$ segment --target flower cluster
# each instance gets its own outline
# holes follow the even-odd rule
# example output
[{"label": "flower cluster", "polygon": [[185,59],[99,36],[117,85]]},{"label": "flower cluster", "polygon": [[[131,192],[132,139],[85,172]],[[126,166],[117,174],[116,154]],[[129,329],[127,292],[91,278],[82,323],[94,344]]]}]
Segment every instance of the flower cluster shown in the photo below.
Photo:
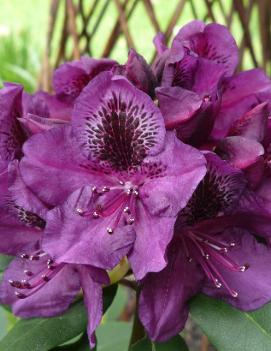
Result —
[{"label": "flower cluster", "polygon": [[223,299],[242,310],[257,309],[271,299],[271,275],[268,268],[271,263],[271,175],[270,171],[271,141],[271,81],[259,68],[235,74],[238,63],[238,49],[233,38],[224,26],[193,21],[181,29],[168,49],[160,32],[154,40],[158,55],[152,66],[134,50],[130,50],[126,64],[121,65],[112,60],[83,57],[77,61],[65,63],[54,72],[53,81],[54,95],[39,91],[31,96],[18,84],[6,83],[0,95],[0,253],[16,256],[5,272],[0,287],[0,302],[10,304],[15,315],[25,318],[38,316],[47,317],[63,313],[75,299],[82,289],[89,318],[88,331],[91,346],[95,346],[95,329],[102,319],[102,299],[103,287],[110,284],[110,273],[126,257],[139,290],[138,314],[151,340],[164,341],[180,332],[187,319],[189,298],[201,291],[208,295]]}]

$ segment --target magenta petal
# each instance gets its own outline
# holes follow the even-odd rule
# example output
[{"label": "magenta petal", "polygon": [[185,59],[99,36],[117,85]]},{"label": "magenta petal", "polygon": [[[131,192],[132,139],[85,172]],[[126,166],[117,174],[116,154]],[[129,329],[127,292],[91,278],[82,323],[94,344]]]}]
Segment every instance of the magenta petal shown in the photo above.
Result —
[{"label": "magenta petal", "polygon": [[225,72],[229,76],[233,74],[238,63],[238,49],[234,39],[226,27],[222,25],[214,23],[206,25],[201,21],[196,20],[189,23],[181,29],[174,39],[173,43],[173,47],[180,43],[194,54],[214,62],[224,67]]},{"label": "magenta petal", "polygon": [[251,139],[262,142],[265,136],[267,129],[267,124],[269,113],[268,104],[265,102],[258,105],[247,113],[234,123],[230,130],[229,135],[240,135],[246,138]]},{"label": "magenta petal", "polygon": [[208,295],[223,299],[237,308],[244,310],[253,310],[259,308],[263,305],[271,300],[271,291],[270,287],[271,281],[269,266],[271,256],[271,252],[270,248],[258,242],[248,233],[239,231],[235,233],[233,238],[236,243],[236,247],[229,252],[229,257],[236,262],[241,265],[247,264],[249,268],[244,272],[232,272],[221,267],[219,269],[223,275],[223,278],[229,283],[231,288],[238,293],[237,297],[230,296],[229,293],[222,288],[219,289],[207,283],[203,291]]},{"label": "magenta petal", "polygon": [[93,279],[93,272],[95,276],[100,275],[102,279],[106,272],[95,270],[94,268],[85,266],[81,266],[79,271],[80,273],[80,279],[84,295],[84,300],[88,313],[88,328],[87,330],[91,347],[94,347],[96,343],[95,330],[98,326],[102,318],[103,310],[103,296],[102,287],[101,283],[97,282],[97,280]]},{"label": "magenta petal", "polygon": [[154,90],[156,86],[156,80],[151,68],[145,60],[143,56],[139,55],[133,48],[129,50],[128,60],[125,65],[121,66],[116,66],[113,70],[114,74],[119,74],[124,76],[136,87],[152,97],[154,97]]},{"label": "magenta petal", "polygon": [[271,81],[261,69],[253,69],[251,70],[242,72],[227,80],[226,84],[224,86],[224,92],[223,92],[221,108],[218,115],[217,114],[215,125],[212,134],[215,139],[220,139],[228,135],[231,128],[243,115],[252,109],[258,104],[267,100],[266,94],[270,96],[271,90]]},{"label": "magenta petal", "polygon": [[117,227],[114,231],[112,235],[108,234],[107,229],[112,223],[111,217],[101,218],[93,218],[92,213],[85,216],[78,214],[78,201],[80,198],[80,207],[84,204],[90,203],[91,191],[89,186],[74,192],[63,205],[54,209],[47,214],[47,223],[42,246],[53,258],[60,262],[91,265],[96,267],[111,270],[125,256],[126,256],[132,247],[135,239],[135,234],[132,226]]},{"label": "magenta petal", "polygon": [[23,222],[19,221],[15,216],[9,213],[5,210],[0,209],[0,253],[11,255],[16,255],[21,253],[24,247],[30,243],[38,241],[41,237],[41,231],[36,228],[26,226]]},{"label": "magenta petal", "polygon": [[191,91],[178,87],[164,87],[156,89],[156,94],[159,102],[159,106],[165,120],[166,128],[171,129],[178,127],[188,120],[190,120],[193,115],[200,107],[202,103],[202,100],[199,95]]},{"label": "magenta petal", "polygon": [[253,139],[248,139],[244,137],[238,136],[232,136],[221,140],[216,149],[216,151],[221,157],[229,162],[234,166],[241,169],[244,169],[256,163],[264,154],[264,148],[260,143]]},{"label": "magenta petal", "polygon": [[155,105],[148,95],[137,89],[126,79],[121,76],[113,76],[108,72],[104,72],[91,81],[76,101],[73,116],[73,127],[74,133],[83,151],[89,159],[96,160],[110,167],[119,170],[125,170],[133,166],[137,166],[146,155],[153,155],[157,153],[162,149],[165,135],[164,121],[159,109]]},{"label": "magenta petal", "polygon": [[[56,205],[64,201],[70,193],[86,184],[93,184],[94,179],[93,174],[88,168],[86,160],[82,157],[76,143],[72,135],[69,125],[61,128],[54,128],[46,132],[37,134],[31,137],[24,145],[24,152],[25,156],[21,162],[20,166],[23,179],[27,186],[31,188],[39,197],[44,202],[51,205]],[[95,180],[98,180],[96,175]]]},{"label": "magenta petal", "polygon": [[159,272],[166,266],[167,262],[165,255],[166,249],[173,236],[174,228],[175,218],[160,217],[159,218],[150,214],[142,205],[138,205],[138,214],[139,220],[137,220],[135,225],[136,237],[133,250],[129,256],[129,261],[136,279],[139,280],[143,279],[148,272]]},{"label": "magenta petal", "polygon": [[15,290],[9,285],[9,280],[20,280],[25,279],[24,270],[28,270],[37,275],[47,265],[42,261],[28,261],[18,258],[13,260],[5,272],[0,287],[0,299],[1,303],[12,304],[12,309],[14,314],[23,318],[42,317],[48,317],[57,315],[63,313],[69,306],[75,298],[80,289],[79,277],[73,266],[66,265],[58,272],[54,278],[48,282],[39,290],[32,295],[24,299],[18,299],[14,294]]},{"label": "magenta petal", "polygon": [[184,254],[183,248],[176,246],[179,244],[175,243],[168,252],[169,262],[167,266],[162,272],[149,274],[142,282],[142,286],[139,303],[139,316],[150,338],[157,341],[164,341],[177,334],[183,329],[188,315],[188,308],[187,304],[189,299],[199,290],[199,284],[202,278],[199,268],[194,262],[189,262]]},{"label": "magenta petal", "polygon": [[56,119],[46,118],[31,114],[27,114],[24,118],[17,118],[20,122],[31,134],[35,134],[44,131],[48,130],[55,127],[62,126],[68,123],[67,121],[60,119]]},{"label": "magenta petal", "polygon": [[22,151],[21,149],[23,144],[26,139],[26,135],[17,119],[22,113],[22,106],[21,104],[23,87],[15,84],[7,84],[4,88],[0,90],[0,158],[3,160],[11,160],[15,158],[20,158],[22,155]]},{"label": "magenta petal", "polygon": [[164,169],[162,176],[153,178],[145,182],[140,191],[141,197],[144,204],[152,215],[163,216],[175,216],[187,203],[195,189],[206,173],[206,161],[202,154],[197,150],[190,146],[185,144],[178,140],[173,132],[168,132],[166,136],[165,149],[162,153],[154,157],[147,157],[144,162],[146,166],[149,164],[160,164]]}]

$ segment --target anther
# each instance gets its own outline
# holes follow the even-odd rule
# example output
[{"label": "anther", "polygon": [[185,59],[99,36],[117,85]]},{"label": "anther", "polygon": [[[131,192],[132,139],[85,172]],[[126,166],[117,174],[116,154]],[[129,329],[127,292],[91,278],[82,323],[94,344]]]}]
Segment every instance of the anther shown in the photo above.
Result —
[{"label": "anther", "polygon": [[92,189],[91,189],[93,193],[96,193],[97,191],[97,187],[95,186],[93,186]]},{"label": "anther", "polygon": [[230,245],[231,247],[235,247],[236,245],[236,243],[235,242],[231,242]]},{"label": "anther", "polygon": [[107,227],[107,233],[109,234],[113,234],[113,229],[111,227]]},{"label": "anther", "polygon": [[97,219],[98,218],[100,217],[98,212],[96,211],[95,210],[92,214],[93,218]]},{"label": "anther", "polygon": [[216,278],[215,282],[215,286],[218,288],[221,288],[222,286],[222,285]]},{"label": "anther", "polygon": [[225,247],[224,246],[221,250],[222,252],[227,253],[228,251],[229,250]]},{"label": "anther", "polygon": [[29,258],[30,261],[37,261],[41,258],[37,255],[31,255]]},{"label": "anther", "polygon": [[134,197],[135,195],[137,197],[139,194],[140,193],[136,190],[133,190]]},{"label": "anther", "polygon": [[191,257],[187,257],[189,263],[191,263],[193,260]]},{"label": "anther", "polygon": [[13,287],[17,288],[21,288],[21,282],[12,280],[10,280],[12,279],[8,280],[9,284]]},{"label": "anther", "polygon": [[124,213],[130,214],[130,209],[127,205],[127,207],[125,207],[123,211],[124,211]]},{"label": "anther", "polygon": [[130,217],[127,222],[130,226],[131,225],[135,222],[135,219],[132,217]]},{"label": "anther", "polygon": [[28,270],[24,270],[24,274],[28,276],[32,276],[33,274],[34,273]]},{"label": "anther", "polygon": [[28,255],[24,253],[20,254],[20,257],[23,259],[29,259],[29,255]]},{"label": "anther", "polygon": [[205,257],[208,261],[210,257],[210,255],[208,254],[206,254]]},{"label": "anther", "polygon": [[248,265],[242,265],[244,266],[240,266],[240,270],[241,272],[245,272],[249,267]]},{"label": "anther", "polygon": [[42,279],[46,282],[49,282],[50,278],[46,275],[44,275],[46,274],[42,275]]},{"label": "anther", "polygon": [[102,188],[102,191],[103,193],[111,191],[110,190],[110,188],[105,186]]},{"label": "anther", "polygon": [[82,208],[76,208],[76,212],[80,215],[82,215],[84,211],[83,210]]},{"label": "anther", "polygon": [[124,182],[120,180],[119,183],[120,185],[124,185],[125,183]]},{"label": "anther", "polygon": [[232,291],[231,294],[234,298],[237,298],[238,296],[238,292],[234,291]]},{"label": "anther", "polygon": [[15,294],[17,298],[21,299],[25,299],[27,296],[24,294],[20,292],[16,291],[15,290]]}]

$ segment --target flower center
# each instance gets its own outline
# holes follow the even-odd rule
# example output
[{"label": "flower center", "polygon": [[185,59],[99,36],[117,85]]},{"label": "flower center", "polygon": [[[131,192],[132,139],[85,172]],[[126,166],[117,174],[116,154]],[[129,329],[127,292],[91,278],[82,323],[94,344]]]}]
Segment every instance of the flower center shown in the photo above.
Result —
[{"label": "flower center", "polygon": [[125,182],[121,180],[116,185],[110,186],[104,186],[100,188],[96,187],[92,187],[92,193],[90,197],[89,202],[82,207],[80,205],[80,197],[79,199],[76,208],[77,213],[82,216],[89,216],[95,219],[108,218],[110,217],[110,225],[107,226],[106,230],[108,234],[113,234],[114,230],[120,225],[133,225],[136,219],[136,203],[139,198],[139,186],[136,185],[129,181]]}]

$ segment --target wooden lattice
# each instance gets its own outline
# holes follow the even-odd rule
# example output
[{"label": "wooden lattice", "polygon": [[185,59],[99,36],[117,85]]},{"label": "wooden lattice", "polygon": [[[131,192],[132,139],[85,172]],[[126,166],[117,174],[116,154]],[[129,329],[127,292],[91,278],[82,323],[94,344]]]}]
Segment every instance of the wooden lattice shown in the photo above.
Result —
[{"label": "wooden lattice", "polygon": [[[83,54],[87,53],[96,57],[109,57],[118,58],[119,51],[126,52],[125,47],[138,49],[151,62],[155,57],[155,52],[151,42],[151,38],[146,37],[147,32],[153,34],[163,30],[168,43],[179,27],[194,18],[198,18],[208,22],[218,22],[226,25],[232,30],[240,48],[240,67],[250,68],[254,66],[263,68],[270,74],[271,66],[271,0],[51,0],[47,42],[41,78],[41,86],[45,89],[50,89],[51,71],[63,61],[79,58]],[[140,16],[140,23],[136,22]],[[169,7],[172,11],[168,14]]]}]

